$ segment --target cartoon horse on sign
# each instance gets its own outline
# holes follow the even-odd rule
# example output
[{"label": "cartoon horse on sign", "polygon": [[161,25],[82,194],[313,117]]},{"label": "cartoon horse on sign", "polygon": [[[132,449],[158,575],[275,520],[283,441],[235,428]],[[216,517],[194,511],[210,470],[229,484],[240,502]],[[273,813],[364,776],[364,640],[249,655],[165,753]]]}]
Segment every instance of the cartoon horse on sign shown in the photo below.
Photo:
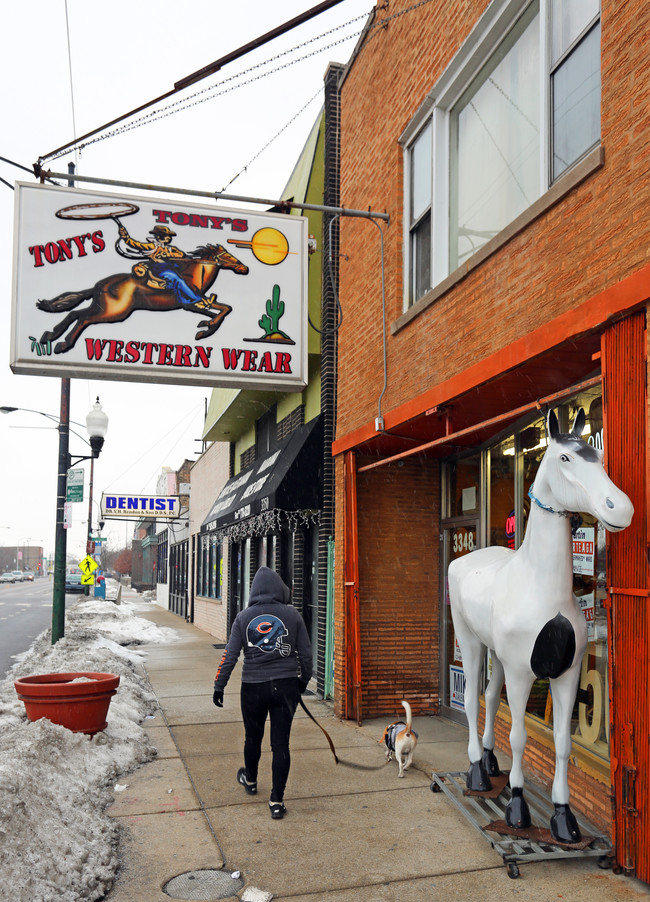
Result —
[{"label": "cartoon horse on sign", "polygon": [[[569,803],[567,768],[571,745],[570,725],[587,638],[587,626],[572,590],[573,576],[570,512],[588,512],[610,531],[620,531],[630,524],[634,508],[628,497],[611,482],[602,465],[602,453],[580,439],[585,423],[584,410],[578,412],[571,434],[560,434],[556,415],[550,410],[547,421],[548,445],[529,494],[532,502],[524,540],[517,552],[501,547],[481,548],[452,562],[448,571],[451,612],[466,675],[465,706],[469,729],[467,788],[479,792],[491,789],[490,777],[500,774],[494,751],[494,721],[504,680],[512,719],[510,738],[513,765],[509,778],[512,794],[506,810],[506,823],[513,828],[526,828],[532,823],[523,792],[522,759],[527,736],[524,721],[525,709],[533,681],[549,677],[553,704],[553,727],[556,758],[552,795],[555,810],[551,820],[551,833],[558,842],[576,843],[582,835]],[[478,735],[479,681],[486,648],[492,649],[492,675],[485,693],[486,722],[482,745]]]},{"label": "cartoon horse on sign", "polygon": [[[38,300],[36,306],[41,310],[53,313],[72,311],[50,331],[43,332],[41,342],[53,341],[63,335],[69,327],[73,327],[65,339],[54,347],[54,353],[60,353],[70,350],[87,327],[94,324],[122,322],[137,310],[153,310],[162,311],[183,309],[205,316],[213,316],[199,324],[200,330],[195,335],[196,340],[207,338],[217,330],[232,307],[212,299],[209,305],[200,309],[194,305],[183,305],[176,298],[172,291],[149,286],[146,281],[135,277],[130,273],[109,275],[95,284],[92,288],[76,292],[66,292],[51,300]],[[183,278],[202,294],[213,284],[220,270],[225,269],[244,275],[248,273],[248,267],[240,261],[222,246],[209,244],[197,249],[176,264]],[[80,310],[74,310],[84,300],[91,300],[90,305]]]}]

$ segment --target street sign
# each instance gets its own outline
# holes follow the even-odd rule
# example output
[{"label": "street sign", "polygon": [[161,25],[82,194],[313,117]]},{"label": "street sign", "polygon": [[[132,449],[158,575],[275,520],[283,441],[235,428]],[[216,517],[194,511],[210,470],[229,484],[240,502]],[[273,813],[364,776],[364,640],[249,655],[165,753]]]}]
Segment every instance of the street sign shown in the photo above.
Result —
[{"label": "street sign", "polygon": [[[98,567],[98,565],[93,558],[88,555],[78,563],[78,566],[84,576],[92,575]],[[82,576],[82,583],[85,584],[83,578]]]},{"label": "street sign", "polygon": [[83,468],[68,470],[67,474],[66,489],[66,502],[78,502],[83,501],[84,487],[84,478],[85,472]]},{"label": "street sign", "polygon": [[87,585],[89,586],[94,584],[94,576],[91,572],[87,574],[82,574],[81,580],[81,584],[85,586]]},{"label": "street sign", "polygon": [[72,504],[66,501],[64,504],[64,518],[63,527],[66,529],[71,528],[73,524],[73,511]]}]

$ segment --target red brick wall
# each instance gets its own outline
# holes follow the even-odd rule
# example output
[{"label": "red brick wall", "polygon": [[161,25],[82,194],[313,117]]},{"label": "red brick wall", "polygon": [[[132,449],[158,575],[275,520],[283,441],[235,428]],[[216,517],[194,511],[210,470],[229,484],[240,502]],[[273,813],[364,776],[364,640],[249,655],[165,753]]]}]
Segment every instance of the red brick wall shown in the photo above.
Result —
[{"label": "red brick wall", "polygon": [[[613,0],[602,0],[602,141],[606,164],[467,277],[388,341],[388,389],[381,404],[388,411],[555,317],[625,277],[650,260],[650,244],[646,239],[650,224],[650,180],[646,176],[650,159],[649,44],[639,37],[650,29],[650,6],[637,0],[623,4]],[[348,208],[386,210],[392,218],[385,232],[387,322],[391,325],[402,312],[402,152],[397,140],[488,3],[434,0],[391,20],[385,29],[374,30],[353,64],[342,86],[341,133],[341,203]],[[339,337],[338,437],[373,419],[383,381],[381,313],[381,270],[377,228],[362,220],[342,217],[341,222],[341,274],[340,297],[345,317]],[[409,0],[392,0],[389,9],[377,12],[379,19],[390,17],[412,5]]]},{"label": "red brick wall", "polygon": [[[358,534],[362,699],[363,718],[385,715],[393,719],[402,715],[401,699],[409,700],[414,714],[433,713],[438,711],[439,555],[439,466],[437,461],[410,461],[402,465],[391,465],[357,475],[357,490],[359,517]],[[343,589],[341,575],[337,582],[337,648],[343,648]],[[342,655],[337,655],[335,696],[339,713],[345,693]],[[337,574],[343,574],[340,541],[338,548]],[[342,498],[336,507],[342,511]]]}]

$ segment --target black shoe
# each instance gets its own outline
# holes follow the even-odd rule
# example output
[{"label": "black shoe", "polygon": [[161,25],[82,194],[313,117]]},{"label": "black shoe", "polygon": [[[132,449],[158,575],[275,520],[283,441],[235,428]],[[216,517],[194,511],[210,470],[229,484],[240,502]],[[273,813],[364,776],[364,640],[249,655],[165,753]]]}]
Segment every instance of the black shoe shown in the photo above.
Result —
[{"label": "black shoe", "polygon": [[286,808],[283,802],[275,802],[269,801],[269,805],[272,819],[282,819],[286,812]]},{"label": "black shoe", "polygon": [[244,787],[247,794],[253,795],[257,794],[257,782],[250,783],[246,778],[246,769],[243,767],[238,770],[237,775],[237,782],[241,784]]}]

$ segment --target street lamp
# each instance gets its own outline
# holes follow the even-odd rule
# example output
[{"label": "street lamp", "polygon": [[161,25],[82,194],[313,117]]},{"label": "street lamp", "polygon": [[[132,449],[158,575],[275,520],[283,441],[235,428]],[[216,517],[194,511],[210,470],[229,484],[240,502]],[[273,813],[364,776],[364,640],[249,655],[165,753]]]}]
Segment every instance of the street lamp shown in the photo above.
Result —
[{"label": "street lamp", "polygon": [[[108,418],[103,411],[98,398],[86,418],[86,425],[89,435],[93,456],[90,463],[88,515],[87,530],[87,553],[90,552],[92,536],[92,517],[94,470],[94,458],[98,456],[103,445],[108,425]],[[85,594],[89,596],[89,587],[85,586]]]},{"label": "street lamp", "polygon": [[62,378],[60,414],[58,418],[45,412],[13,407],[0,407],[0,412],[9,413],[19,410],[25,410],[42,415],[58,423],[59,439],[55,549],[52,619],[52,645],[65,635],[65,576],[67,545],[67,537],[64,519],[68,470],[75,464],[85,460],[95,461],[102,449],[108,426],[108,416],[103,412],[98,398],[86,418],[86,426],[89,436],[92,455],[72,456],[69,452],[69,427],[70,387],[68,378]]}]

